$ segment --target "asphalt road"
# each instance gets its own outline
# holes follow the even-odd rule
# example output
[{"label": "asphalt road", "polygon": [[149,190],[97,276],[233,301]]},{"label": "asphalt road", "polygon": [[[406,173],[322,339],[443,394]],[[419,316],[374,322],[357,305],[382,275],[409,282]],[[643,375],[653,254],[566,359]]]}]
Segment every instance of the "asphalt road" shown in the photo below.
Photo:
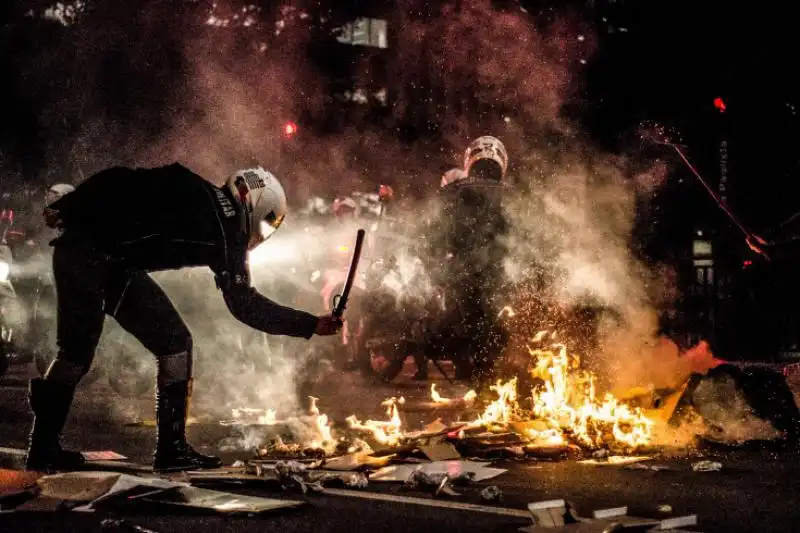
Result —
[{"label": "asphalt road", "polygon": [[[464,495],[443,501],[480,503],[479,490],[490,483],[498,486],[503,492],[502,507],[524,509],[529,502],[562,498],[572,503],[581,515],[589,515],[593,509],[627,506],[630,515],[661,517],[696,514],[700,523],[696,530],[710,532],[770,531],[774,533],[798,531],[800,511],[795,504],[799,495],[800,457],[795,453],[758,450],[725,453],[705,451],[703,458],[721,461],[725,468],[718,472],[691,472],[691,463],[700,459],[697,455],[657,459],[657,463],[674,468],[668,471],[642,471],[613,466],[589,466],[574,462],[511,462],[494,464],[509,471],[485,484],[465,489]],[[135,516],[131,521],[159,532],[207,531],[254,531],[268,528],[278,531],[382,531],[388,533],[407,531],[513,531],[530,523],[527,519],[436,507],[326,495],[310,495],[309,507],[283,515],[254,519],[153,516]],[[63,443],[86,450],[112,449],[137,461],[147,462],[154,442],[153,427],[126,424],[119,412],[143,411],[146,419],[150,398],[122,400],[100,383],[78,393]],[[369,388],[354,377],[339,377],[336,389],[350,401],[329,396],[326,405],[334,407],[327,412],[332,419],[341,420],[359,404],[363,404],[367,415],[380,418],[379,398],[401,394],[409,398],[426,399],[429,385],[403,384],[394,389]],[[60,514],[0,514],[0,529],[7,531],[99,531],[100,517],[83,513]],[[23,449],[30,420],[23,386],[0,385],[0,446]],[[191,440],[202,449],[214,452],[231,434],[232,428],[204,422],[190,426]],[[385,494],[430,498],[428,494],[407,490],[397,485],[372,482],[367,490]],[[410,426],[438,416],[448,418],[448,412],[407,414]],[[241,489],[251,494],[283,498],[299,497],[261,489]],[[225,460],[248,457],[247,451],[223,453]],[[441,383],[442,394],[454,396],[460,393]],[[671,505],[672,514],[659,513],[658,506]]]}]

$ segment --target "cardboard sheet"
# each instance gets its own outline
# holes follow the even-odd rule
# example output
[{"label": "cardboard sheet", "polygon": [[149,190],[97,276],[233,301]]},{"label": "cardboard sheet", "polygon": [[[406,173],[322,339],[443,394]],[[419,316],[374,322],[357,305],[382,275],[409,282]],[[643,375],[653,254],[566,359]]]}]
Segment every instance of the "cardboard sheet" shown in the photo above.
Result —
[{"label": "cardboard sheet", "polygon": [[38,480],[45,474],[35,472],[31,472],[19,470],[12,470],[0,469],[0,495],[17,493],[35,485]]},{"label": "cardboard sheet", "polygon": [[394,455],[389,455],[377,457],[363,452],[358,452],[328,459],[327,458],[321,467],[326,470],[345,471],[351,471],[359,468],[366,467],[380,468],[386,466],[394,457]]},{"label": "cardboard sheet", "polygon": [[430,461],[442,461],[459,460],[463,458],[457,450],[454,445],[448,442],[438,442],[418,447],[420,450]]},{"label": "cardboard sheet", "polygon": [[414,470],[419,469],[428,474],[448,474],[454,477],[467,472],[475,472],[475,482],[487,480],[506,472],[506,469],[493,468],[487,467],[492,463],[484,462],[477,462],[462,460],[438,461],[420,464],[406,464],[387,466],[370,475],[370,481],[398,482],[405,482]]},{"label": "cardboard sheet", "polygon": [[112,461],[123,460],[127,459],[127,457],[110,450],[103,451],[91,451],[81,452],[85,460],[90,462],[95,461]]},{"label": "cardboard sheet", "polygon": [[192,487],[177,487],[138,499],[139,501],[160,506],[165,506],[198,510],[204,510],[222,513],[259,513],[296,508],[307,505],[305,501],[283,500],[246,496]]},{"label": "cardboard sheet", "polygon": [[126,491],[139,486],[153,487],[155,489],[163,489],[181,486],[185,485],[153,477],[147,478],[112,472],[81,471],[56,474],[40,478],[37,483],[41,489],[41,496],[65,501],[88,502],[96,503],[117,493]]}]

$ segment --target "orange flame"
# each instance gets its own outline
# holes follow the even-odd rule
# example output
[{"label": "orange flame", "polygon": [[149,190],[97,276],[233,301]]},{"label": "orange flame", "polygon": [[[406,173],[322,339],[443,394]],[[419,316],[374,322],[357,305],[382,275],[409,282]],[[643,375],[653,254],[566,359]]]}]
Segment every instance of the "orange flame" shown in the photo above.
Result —
[{"label": "orange flame", "polygon": [[[595,447],[611,443],[634,449],[651,441],[653,423],[637,408],[633,408],[619,401],[612,394],[607,394],[601,399],[597,397],[594,375],[579,369],[580,359],[576,356],[570,356],[564,344],[553,344],[549,350],[529,349],[534,362],[531,374],[542,381],[542,387],[532,391],[532,409],[522,410],[517,401],[517,378],[504,383],[500,380],[491,388],[498,396],[470,426],[506,425],[512,422],[535,422],[526,431],[529,438],[537,442],[556,443],[566,442],[568,436],[578,444],[589,447]],[[543,339],[546,335],[540,335],[536,338]]]},{"label": "orange flame", "polygon": [[[510,426],[530,442],[541,445],[556,445],[572,442],[585,447],[611,446],[631,450],[651,442],[654,423],[644,415],[641,409],[631,407],[609,394],[599,397],[596,390],[594,375],[581,369],[579,357],[568,353],[565,344],[553,343],[545,349],[528,348],[532,358],[531,375],[542,383],[532,391],[530,407],[522,408],[518,403],[517,377],[505,382],[498,380],[490,389],[498,397],[486,406],[481,414],[466,426],[505,430]],[[353,414],[346,419],[350,429],[371,435],[377,442],[390,446],[398,445],[406,436],[397,406],[405,404],[405,399],[392,397],[382,402],[388,419],[383,421],[369,420],[362,422]],[[312,434],[309,445],[330,452],[337,448],[330,421],[317,407],[317,398],[311,397],[310,416],[307,422]],[[234,411],[234,418],[261,413],[259,423],[276,424],[275,412],[271,410],[240,409]],[[429,392],[434,403],[447,404],[454,400],[441,396],[433,383]],[[555,335],[545,331],[535,335],[533,342],[552,341]],[[463,396],[464,403],[472,403],[477,397],[476,392],[471,390]]]},{"label": "orange flame", "polygon": [[362,424],[355,415],[352,415],[345,420],[351,429],[371,434],[374,439],[379,443],[392,446],[397,445],[403,436],[402,425],[397,405],[405,403],[405,399],[402,397],[398,399],[393,397],[384,401],[381,405],[386,407],[386,411],[389,421],[378,421],[368,420]]},{"label": "orange flame", "polygon": [[[431,396],[431,400],[435,403],[442,404],[447,404],[452,402],[453,400],[449,398],[442,397],[436,389],[435,383],[432,382],[430,392]],[[469,390],[462,398],[463,403],[470,404],[474,402],[477,397],[477,393],[473,390]]]}]

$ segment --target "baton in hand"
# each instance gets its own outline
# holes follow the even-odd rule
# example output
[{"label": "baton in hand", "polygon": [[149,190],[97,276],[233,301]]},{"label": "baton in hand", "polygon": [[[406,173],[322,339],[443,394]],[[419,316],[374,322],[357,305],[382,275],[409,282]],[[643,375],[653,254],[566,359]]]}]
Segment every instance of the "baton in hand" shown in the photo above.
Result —
[{"label": "baton in hand", "polygon": [[350,265],[348,275],[342,293],[335,298],[335,306],[333,312],[333,316],[341,319],[345,310],[348,301],[349,295],[356,277],[365,235],[365,229],[359,229],[357,233],[356,241]]}]

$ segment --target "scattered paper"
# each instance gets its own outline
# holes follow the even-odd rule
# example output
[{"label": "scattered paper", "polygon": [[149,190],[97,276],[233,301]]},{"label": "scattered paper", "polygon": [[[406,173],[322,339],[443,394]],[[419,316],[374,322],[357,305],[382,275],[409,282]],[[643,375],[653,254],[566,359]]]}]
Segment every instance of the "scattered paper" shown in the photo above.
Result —
[{"label": "scattered paper", "polygon": [[107,461],[122,460],[129,459],[125,456],[117,453],[109,450],[110,451],[93,451],[81,452],[85,460],[90,462],[95,461]]},{"label": "scattered paper", "polygon": [[528,510],[532,516],[535,528],[554,528],[565,525],[565,520],[568,511],[566,502],[563,500],[546,500],[548,501],[533,502],[528,504]]},{"label": "scattered paper", "polygon": [[722,464],[718,462],[713,461],[703,460],[692,464],[692,470],[696,472],[705,472],[718,471],[722,469]]},{"label": "scattered paper", "polygon": [[326,459],[322,466],[325,470],[348,471],[354,470],[364,466],[377,467],[375,468],[386,466],[394,457],[394,455],[389,455],[376,457],[368,453],[361,452],[357,452],[341,456]]},{"label": "scattered paper", "polygon": [[438,418],[425,426],[422,430],[406,433],[406,437],[410,439],[414,439],[446,434],[448,432],[454,431],[462,426],[464,424],[447,426]]},{"label": "scattered paper", "polygon": [[610,456],[600,459],[588,459],[577,461],[581,464],[604,466],[615,465],[613,466],[627,465],[644,461],[652,460],[652,457],[644,456]]},{"label": "scattered paper", "polygon": [[122,474],[110,472],[73,472],[57,474],[42,477],[37,482],[41,490],[41,497],[51,498],[63,501],[89,502],[101,497],[111,489]]},{"label": "scattered paper", "polygon": [[425,426],[424,430],[425,434],[436,434],[441,433],[447,430],[448,428],[438,417],[437,419],[430,423]]},{"label": "scattered paper", "polygon": [[410,465],[404,464],[387,466],[377,471],[370,476],[370,481],[401,482],[406,482],[415,470],[420,469],[427,474],[446,474],[452,477],[456,477],[467,472],[475,472],[474,481],[478,482],[491,479],[507,471],[506,469],[492,468],[486,466],[492,463],[484,462],[462,461],[438,461],[416,465]]},{"label": "scattered paper", "polygon": [[226,513],[259,513],[297,507],[305,505],[303,501],[283,500],[246,496],[192,487],[175,487],[150,496],[142,497],[140,501],[156,504],[208,510]]},{"label": "scattered paper", "polygon": [[446,442],[438,442],[438,443],[421,446],[419,448],[422,453],[429,459],[432,461],[439,461],[460,460],[462,457],[453,444]]},{"label": "scattered paper", "polygon": [[591,518],[598,519],[606,519],[619,517],[627,515],[627,506],[622,507],[594,510]]},{"label": "scattered paper", "polygon": [[165,489],[185,485],[153,477],[147,478],[111,472],[70,472],[41,477],[37,482],[41,490],[41,496],[66,501],[84,501],[89,502],[93,505],[117,493],[126,491],[139,486],[145,486],[160,489]]}]

